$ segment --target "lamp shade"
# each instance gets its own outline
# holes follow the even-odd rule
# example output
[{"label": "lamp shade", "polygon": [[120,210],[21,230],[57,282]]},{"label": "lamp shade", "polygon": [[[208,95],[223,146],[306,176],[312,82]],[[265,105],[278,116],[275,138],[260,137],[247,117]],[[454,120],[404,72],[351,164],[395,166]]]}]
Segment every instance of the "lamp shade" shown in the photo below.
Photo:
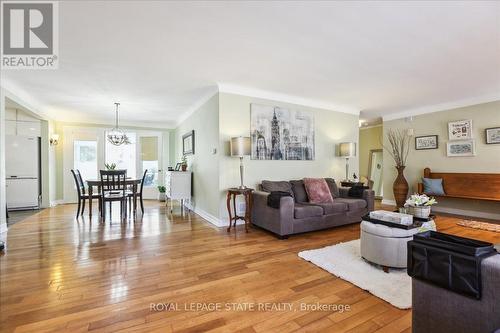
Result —
[{"label": "lamp shade", "polygon": [[235,137],[231,138],[231,144],[230,142],[231,150],[231,156],[236,156],[240,157],[250,155],[251,150],[250,149],[250,137],[243,137],[239,136],[241,137]]},{"label": "lamp shade", "polygon": [[356,156],[356,143],[354,142],[345,142],[339,144],[339,156],[348,158]]}]

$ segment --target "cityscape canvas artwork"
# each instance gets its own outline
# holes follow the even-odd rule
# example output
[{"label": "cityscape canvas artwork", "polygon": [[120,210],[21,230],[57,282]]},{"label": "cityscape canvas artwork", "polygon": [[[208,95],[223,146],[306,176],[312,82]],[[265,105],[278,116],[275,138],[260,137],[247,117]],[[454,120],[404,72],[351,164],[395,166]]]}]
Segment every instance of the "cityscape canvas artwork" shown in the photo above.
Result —
[{"label": "cityscape canvas artwork", "polygon": [[268,106],[256,104],[251,104],[251,158],[257,160],[314,160],[315,153],[314,136],[314,117],[312,113],[274,106]]}]

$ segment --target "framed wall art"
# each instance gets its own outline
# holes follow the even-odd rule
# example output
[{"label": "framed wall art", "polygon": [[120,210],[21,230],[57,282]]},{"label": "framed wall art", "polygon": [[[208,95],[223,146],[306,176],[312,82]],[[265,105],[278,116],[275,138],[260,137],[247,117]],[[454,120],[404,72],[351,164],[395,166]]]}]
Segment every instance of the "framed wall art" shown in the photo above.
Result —
[{"label": "framed wall art", "polygon": [[183,155],[194,155],[195,153],[195,141],[194,130],[193,130],[188,133],[184,134],[182,137],[182,141]]},{"label": "framed wall art", "polygon": [[486,143],[487,144],[500,144],[500,127],[496,127],[494,128],[489,128],[485,129]]},{"label": "framed wall art", "polygon": [[462,120],[458,121],[450,122],[448,124],[448,132],[449,140],[455,140],[472,139],[472,120]]},{"label": "framed wall art", "polygon": [[310,112],[308,112],[281,107],[255,104],[251,104],[251,159],[258,160],[314,160],[315,155],[314,120],[314,115]]},{"label": "framed wall art", "polygon": [[450,157],[457,157],[474,156],[475,154],[475,144],[474,140],[462,140],[458,141],[451,141],[447,143],[447,156]]},{"label": "framed wall art", "polygon": [[429,135],[427,136],[423,136],[415,137],[415,150],[421,150],[438,149],[438,135]]}]

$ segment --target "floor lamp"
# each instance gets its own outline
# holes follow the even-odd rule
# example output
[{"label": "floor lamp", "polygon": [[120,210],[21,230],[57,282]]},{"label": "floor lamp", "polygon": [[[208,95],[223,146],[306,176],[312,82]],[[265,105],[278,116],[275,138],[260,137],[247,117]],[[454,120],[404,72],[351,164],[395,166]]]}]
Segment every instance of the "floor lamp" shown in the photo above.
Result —
[{"label": "floor lamp", "polygon": [[357,156],[356,155],[356,143],[354,142],[344,142],[339,144],[339,155],[340,157],[344,157],[346,160],[346,173],[345,180],[348,181],[349,179],[349,158]]},{"label": "floor lamp", "polygon": [[245,137],[239,136],[241,137],[235,137],[231,138],[230,147],[231,145],[231,156],[238,157],[240,158],[240,184],[239,189],[245,189],[246,187],[244,184],[244,174],[243,157],[250,155],[251,150],[250,149],[250,137]]}]

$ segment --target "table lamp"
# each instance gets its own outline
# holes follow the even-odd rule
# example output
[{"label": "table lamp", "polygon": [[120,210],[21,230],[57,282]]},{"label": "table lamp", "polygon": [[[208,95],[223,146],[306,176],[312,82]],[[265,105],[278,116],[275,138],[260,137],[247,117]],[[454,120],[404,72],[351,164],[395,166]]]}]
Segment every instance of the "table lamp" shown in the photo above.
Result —
[{"label": "table lamp", "polygon": [[231,148],[231,156],[236,156],[240,158],[240,184],[239,189],[245,189],[246,187],[243,183],[244,174],[243,157],[250,155],[251,150],[250,147],[250,137],[245,137],[239,136],[241,137],[235,137],[231,138],[230,146]]},{"label": "table lamp", "polygon": [[346,180],[349,180],[349,158],[351,157],[355,157],[356,155],[356,143],[354,142],[344,142],[339,144],[339,155],[340,157],[344,157],[346,160]]}]

